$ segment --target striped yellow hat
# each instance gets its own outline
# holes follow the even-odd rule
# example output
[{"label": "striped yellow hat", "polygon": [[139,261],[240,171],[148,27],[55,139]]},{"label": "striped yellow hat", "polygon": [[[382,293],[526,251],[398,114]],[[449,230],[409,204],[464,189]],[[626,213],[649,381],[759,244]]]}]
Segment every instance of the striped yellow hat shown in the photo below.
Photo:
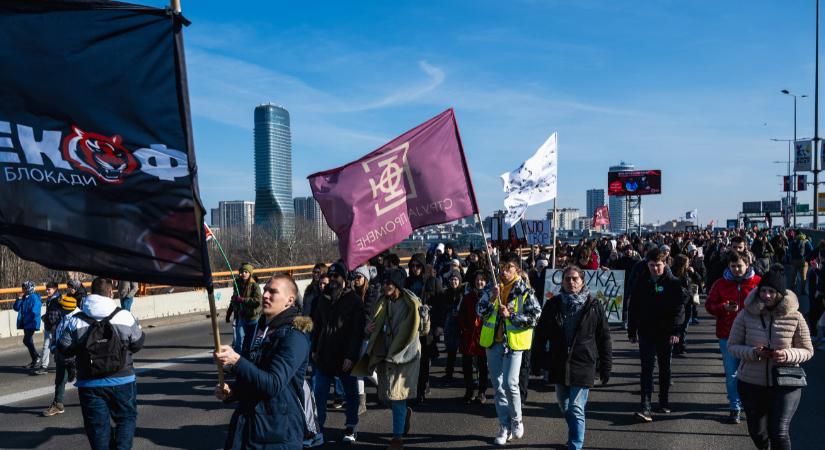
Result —
[{"label": "striped yellow hat", "polygon": [[66,295],[64,295],[60,298],[59,303],[63,309],[69,311],[73,311],[77,306],[77,300],[73,297]]}]

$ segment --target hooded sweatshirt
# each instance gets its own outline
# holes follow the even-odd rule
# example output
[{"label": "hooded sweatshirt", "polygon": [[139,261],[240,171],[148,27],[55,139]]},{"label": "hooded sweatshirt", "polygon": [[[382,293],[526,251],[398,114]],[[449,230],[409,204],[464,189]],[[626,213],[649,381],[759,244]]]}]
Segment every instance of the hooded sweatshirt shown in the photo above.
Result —
[{"label": "hooded sweatshirt", "polygon": [[[82,370],[82,365],[78,365],[77,388],[117,386],[130,383],[135,381],[135,377],[132,354],[140,350],[144,342],[144,334],[139,324],[128,310],[120,310],[110,321],[121,340],[126,354],[125,364],[119,371],[106,377],[93,379]],[[68,356],[77,355],[84,343],[86,334],[89,330],[89,325],[75,314],[67,318],[65,328],[61,334],[58,346],[59,350]],[[92,293],[86,297],[81,311],[94,320],[99,321],[109,316],[117,307],[113,299]]]}]

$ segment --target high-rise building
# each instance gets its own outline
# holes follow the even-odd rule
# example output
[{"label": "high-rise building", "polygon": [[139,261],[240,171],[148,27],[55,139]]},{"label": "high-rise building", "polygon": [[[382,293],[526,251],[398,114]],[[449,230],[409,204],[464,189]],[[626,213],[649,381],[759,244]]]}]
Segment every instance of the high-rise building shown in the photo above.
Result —
[{"label": "high-rise building", "polygon": [[[557,230],[576,230],[575,221],[581,216],[579,208],[561,208],[556,210],[556,213],[558,217],[558,226]],[[549,209],[546,215],[546,220],[548,220],[552,228],[553,224],[553,210]]]},{"label": "high-rise building", "polygon": [[310,232],[313,237],[323,242],[328,242],[333,240],[337,237],[328,225],[317,201],[311,196],[309,197],[297,197],[294,199],[295,225],[297,233],[297,227],[302,226],[310,227]]},{"label": "high-rise building", "polygon": [[247,245],[251,243],[252,235],[252,229],[254,221],[255,202],[237,200],[239,201],[220,201],[217,210],[213,209],[213,225],[215,225],[215,220],[214,211],[218,212],[218,225],[221,230],[221,238],[224,243]]},{"label": "high-rise building", "polygon": [[[626,231],[628,227],[627,206],[627,197],[609,196],[609,203],[610,230],[614,232],[622,233]],[[636,169],[632,164],[626,163],[623,161],[618,164],[609,168],[609,172],[628,171]],[[632,219],[631,225],[635,223],[634,219]]]},{"label": "high-rise building", "polygon": [[292,153],[290,123],[290,116],[285,108],[271,104],[258,105],[254,111],[255,196],[255,208],[254,219],[255,225],[279,238],[291,235],[294,228],[294,216],[292,192]]},{"label": "high-rise building", "polygon": [[605,189],[591,189],[586,191],[586,208],[585,215],[592,218],[596,209],[597,208],[605,205]]},{"label": "high-rise building", "polygon": [[220,220],[220,209],[218,208],[212,208],[211,211],[211,227],[220,227],[222,226]]}]

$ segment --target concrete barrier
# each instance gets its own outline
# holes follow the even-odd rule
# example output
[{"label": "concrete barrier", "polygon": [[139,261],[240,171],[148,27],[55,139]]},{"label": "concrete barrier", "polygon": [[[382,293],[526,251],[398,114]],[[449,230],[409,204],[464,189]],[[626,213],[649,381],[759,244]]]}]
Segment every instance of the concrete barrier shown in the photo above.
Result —
[{"label": "concrete barrier", "polygon": [[[209,313],[209,305],[206,290],[198,290],[186,292],[154,295],[135,298],[131,310],[132,314],[140,321],[201,312]],[[16,336],[22,336],[23,331],[16,329],[17,312],[13,310],[2,310],[0,314],[0,339]],[[215,289],[216,306],[219,310],[227,308],[232,295],[232,287]],[[309,279],[296,281],[301,294],[309,283]],[[45,314],[45,305],[41,314]]]}]

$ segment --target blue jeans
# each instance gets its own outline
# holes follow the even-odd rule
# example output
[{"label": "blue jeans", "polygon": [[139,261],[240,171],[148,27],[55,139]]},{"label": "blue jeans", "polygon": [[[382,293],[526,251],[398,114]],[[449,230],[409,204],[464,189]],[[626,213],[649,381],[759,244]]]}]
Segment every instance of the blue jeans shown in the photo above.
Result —
[{"label": "blue jeans", "polygon": [[51,343],[53,336],[49,329],[44,329],[43,336],[44,341],[41,356],[41,368],[46,369],[48,368],[50,360],[50,351]]},{"label": "blue jeans", "polygon": [[393,437],[401,437],[404,433],[407,411],[407,404],[406,400],[398,400],[396,401],[391,401],[392,420],[393,430]]},{"label": "blue jeans", "polygon": [[497,416],[502,427],[510,428],[513,422],[522,422],[522,412],[521,397],[519,387],[519,374],[521,366],[522,351],[509,350],[505,353],[504,344],[496,343],[486,350],[489,373],[493,386]]},{"label": "blue jeans", "polygon": [[245,335],[254,333],[255,327],[257,324],[257,320],[249,321],[238,318],[235,320],[233,348],[236,352],[240,354],[243,348],[243,343]]},{"label": "blue jeans", "polygon": [[582,449],[585,435],[585,408],[589,394],[589,388],[585,387],[575,386],[568,387],[562,384],[556,384],[555,389],[557,401],[568,425],[568,440],[567,445],[569,450],[578,450]]},{"label": "blue jeans", "polygon": [[89,388],[78,388],[78,392],[81,406],[85,430],[92,450],[109,450],[112,438],[110,419],[115,422],[114,437],[115,448],[119,450],[126,450],[131,449],[136,426],[137,413],[136,392],[136,382],[116,386]]},{"label": "blue jeans", "polygon": [[121,306],[121,308],[130,312],[134,299],[133,297],[125,297],[120,300]]},{"label": "blue jeans", "polygon": [[719,339],[719,345],[724,368],[727,396],[731,411],[738,411],[742,409],[742,403],[737,388],[737,384],[736,373],[740,364],[740,360],[729,354],[728,349],[728,339]]},{"label": "blue jeans", "polygon": [[[344,375],[339,377],[343,386],[346,400],[345,406],[346,422],[345,426],[355,428],[358,423],[358,415],[359,399],[357,383],[357,378],[350,375]],[[333,381],[334,377],[327,375],[316,365],[315,384],[314,391],[315,399],[318,410],[318,422],[321,432],[323,432],[326,418],[326,408],[330,385]]]}]

